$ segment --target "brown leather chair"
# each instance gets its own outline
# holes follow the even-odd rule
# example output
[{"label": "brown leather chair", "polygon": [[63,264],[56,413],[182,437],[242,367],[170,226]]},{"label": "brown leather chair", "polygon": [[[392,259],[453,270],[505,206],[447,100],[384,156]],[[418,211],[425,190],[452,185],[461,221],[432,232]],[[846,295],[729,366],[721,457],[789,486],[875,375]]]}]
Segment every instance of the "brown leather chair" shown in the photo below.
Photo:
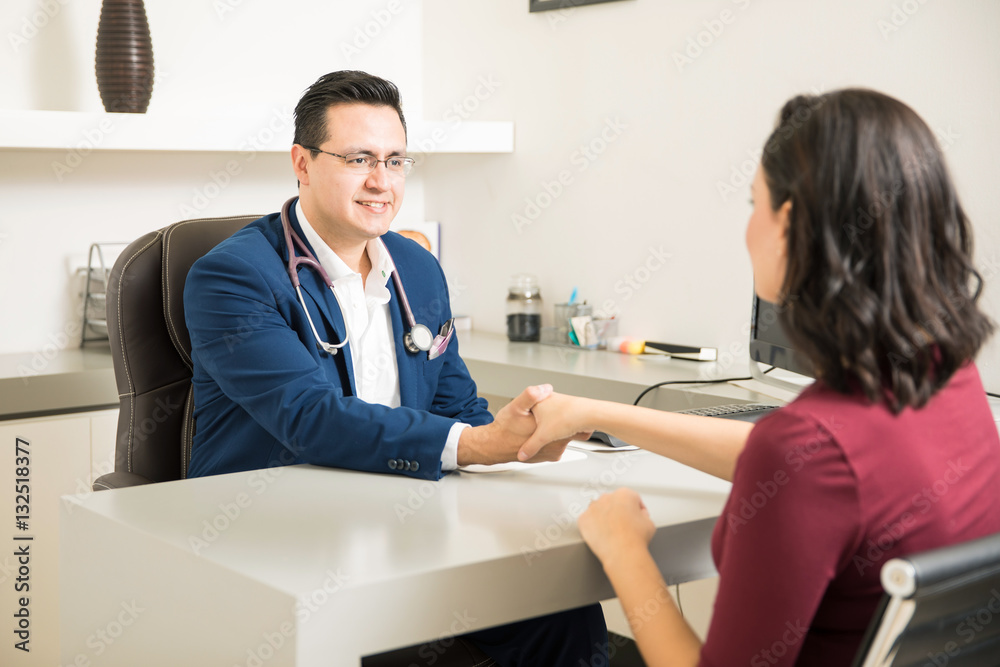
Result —
[{"label": "brown leather chair", "polygon": [[[97,491],[186,478],[194,434],[191,343],[184,320],[183,293],[187,274],[195,261],[239,229],[262,216],[250,215],[182,221],[142,236],[125,249],[111,271],[107,292],[107,322],[120,404],[114,472],[99,477],[92,487]],[[454,638],[364,658],[363,667],[401,667],[424,661],[422,656],[433,654],[438,667],[486,667],[497,664],[467,640]]]},{"label": "brown leather chair", "polygon": [[115,471],[97,478],[93,484],[94,491],[186,478],[194,430],[191,346],[189,334],[184,323],[183,292],[187,275],[193,263],[223,240],[260,216],[246,215],[182,221],[144,235],[129,245],[112,268],[107,291],[107,322],[120,405],[116,445]]}]

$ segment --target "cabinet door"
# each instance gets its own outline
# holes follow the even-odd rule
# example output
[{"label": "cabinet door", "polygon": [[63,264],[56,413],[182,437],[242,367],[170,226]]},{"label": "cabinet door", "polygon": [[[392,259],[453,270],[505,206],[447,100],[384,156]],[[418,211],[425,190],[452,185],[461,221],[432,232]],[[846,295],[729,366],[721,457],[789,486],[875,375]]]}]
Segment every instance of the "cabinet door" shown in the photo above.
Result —
[{"label": "cabinet door", "polygon": [[[0,636],[6,637],[0,644],[0,665],[43,666],[60,665],[59,636],[58,523],[60,496],[88,489],[91,476],[91,415],[83,414],[0,422],[0,579]],[[15,645],[26,640],[27,652],[18,649]]]},{"label": "cabinet door", "polygon": [[115,409],[107,410],[90,413],[91,417],[91,475],[87,489],[92,488],[93,481],[100,476],[114,471],[117,430],[119,410]]}]

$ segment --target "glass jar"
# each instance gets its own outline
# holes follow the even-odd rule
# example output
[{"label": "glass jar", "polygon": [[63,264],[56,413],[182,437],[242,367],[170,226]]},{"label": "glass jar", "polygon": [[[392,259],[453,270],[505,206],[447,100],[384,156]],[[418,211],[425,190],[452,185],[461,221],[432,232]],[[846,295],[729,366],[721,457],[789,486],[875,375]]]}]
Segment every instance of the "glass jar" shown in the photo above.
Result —
[{"label": "glass jar", "polygon": [[507,332],[509,341],[539,341],[541,332],[542,300],[537,278],[533,275],[527,274],[512,275],[506,302]]}]

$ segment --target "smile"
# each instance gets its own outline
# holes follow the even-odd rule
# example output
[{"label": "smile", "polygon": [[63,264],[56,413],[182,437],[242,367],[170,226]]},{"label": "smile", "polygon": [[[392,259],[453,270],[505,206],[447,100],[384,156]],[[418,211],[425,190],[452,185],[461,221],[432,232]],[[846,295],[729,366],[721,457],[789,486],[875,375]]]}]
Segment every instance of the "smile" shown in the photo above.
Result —
[{"label": "smile", "polygon": [[382,210],[387,207],[387,202],[356,202],[362,205],[376,210]]}]

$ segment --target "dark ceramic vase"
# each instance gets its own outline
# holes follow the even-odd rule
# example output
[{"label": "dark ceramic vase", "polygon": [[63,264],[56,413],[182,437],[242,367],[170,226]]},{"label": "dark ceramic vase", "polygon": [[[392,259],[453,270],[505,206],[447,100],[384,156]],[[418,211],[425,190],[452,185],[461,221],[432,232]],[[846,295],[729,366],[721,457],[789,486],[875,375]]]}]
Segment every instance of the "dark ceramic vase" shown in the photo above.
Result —
[{"label": "dark ceramic vase", "polygon": [[151,96],[153,84],[154,68],[151,37],[143,0],[103,0],[96,42],[96,75],[99,92],[106,112],[146,113]]}]

